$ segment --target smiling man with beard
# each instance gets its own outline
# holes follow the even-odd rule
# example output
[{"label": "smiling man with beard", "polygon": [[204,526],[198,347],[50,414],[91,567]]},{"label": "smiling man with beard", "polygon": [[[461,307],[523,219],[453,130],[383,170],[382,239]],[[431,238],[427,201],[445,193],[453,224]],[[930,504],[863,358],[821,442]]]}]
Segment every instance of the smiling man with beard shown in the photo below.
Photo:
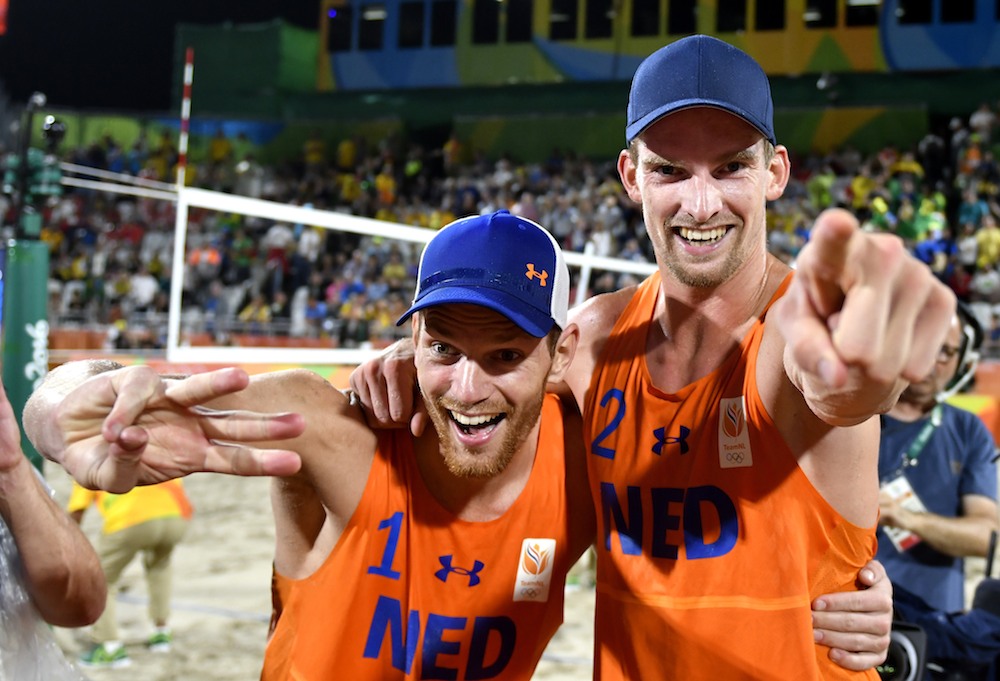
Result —
[{"label": "smiling man with beard", "polygon": [[[200,471],[294,474],[274,479],[272,498],[277,536],[273,581],[274,609],[262,680],[522,679],[529,679],[549,640],[562,622],[565,575],[593,540],[595,525],[586,479],[579,414],[545,391],[547,383],[560,381],[575,352],[577,328],[566,323],[570,278],[558,244],[539,224],[500,211],[453,222],[433,237],[423,253],[414,303],[398,323],[411,319],[419,385],[434,427],[415,439],[405,430],[372,432],[357,406],[317,374],[305,370],[259,375],[236,397],[230,394],[247,383],[243,372],[226,370],[168,383],[145,367],[114,369],[95,361],[56,368],[32,398],[25,419],[40,451],[61,462],[86,486],[115,488]],[[216,414],[188,409],[209,400],[214,409],[252,403],[259,411],[294,412],[305,418],[244,419],[245,429],[222,432]],[[233,457],[212,439],[261,440],[260,447],[278,446],[276,439],[301,459],[277,453],[261,469]],[[125,471],[129,450],[141,455],[142,470]]]}]

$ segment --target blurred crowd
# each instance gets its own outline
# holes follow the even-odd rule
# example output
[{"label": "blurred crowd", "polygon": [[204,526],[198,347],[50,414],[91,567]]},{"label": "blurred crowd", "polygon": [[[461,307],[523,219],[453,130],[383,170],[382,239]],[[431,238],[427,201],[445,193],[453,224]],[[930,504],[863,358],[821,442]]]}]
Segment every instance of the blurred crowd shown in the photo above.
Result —
[{"label": "blurred crowd", "polygon": [[[652,263],[653,258],[638,209],[623,193],[613,159],[589,159],[555,148],[543,162],[526,163],[506,155],[489,159],[453,135],[438,148],[390,137],[374,144],[358,136],[329,141],[316,129],[297,156],[275,165],[258,162],[253,145],[242,135],[230,139],[219,129],[198,161],[185,168],[188,185],[436,230],[460,216],[503,208],[543,224],[567,250]],[[411,298],[420,245],[217,211],[191,209],[186,240],[182,327],[187,343],[244,344],[254,338],[299,339],[328,347],[381,347],[407,332],[394,325]],[[769,248],[790,263],[807,239],[813,219],[824,208],[840,205],[854,211],[866,228],[897,233],[960,298],[972,303],[990,333],[988,349],[1000,347],[1000,171],[995,156],[1000,147],[1000,108],[985,102],[975,111],[936,126],[912,148],[885,147],[868,156],[848,146],[827,154],[792,157],[793,178],[782,199],[769,205]],[[42,237],[51,250],[50,323],[55,328],[105,329],[108,349],[160,348],[165,343],[176,206],[169,200],[70,188],[45,206]],[[141,139],[126,150],[109,135],[91,146],[67,151],[63,160],[92,168],[171,183],[176,177],[177,147],[171,133],[156,139]],[[586,284],[590,293],[613,290],[636,281],[636,275],[596,271]]]}]

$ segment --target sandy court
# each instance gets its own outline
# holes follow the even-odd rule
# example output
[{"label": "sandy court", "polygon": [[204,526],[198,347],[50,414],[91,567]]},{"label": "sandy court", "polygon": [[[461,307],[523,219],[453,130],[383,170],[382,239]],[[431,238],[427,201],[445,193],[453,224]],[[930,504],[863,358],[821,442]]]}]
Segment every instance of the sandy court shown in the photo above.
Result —
[{"label": "sandy court", "polygon": [[[171,624],[176,642],[170,654],[151,654],[141,645],[151,628],[146,616],[146,589],[138,559],[124,572],[118,604],[119,626],[133,664],[128,668],[115,670],[84,670],[93,681],[247,681],[258,679],[270,611],[270,583],[273,536],[267,480],[198,474],[185,480],[196,513],[184,542],[177,548],[174,558],[175,583]],[[590,678],[592,643],[593,589],[570,588],[566,596],[566,622],[554,638],[534,678],[561,681],[583,681]],[[65,473],[52,463],[44,469],[61,505],[65,503],[71,486]],[[59,640],[73,657],[88,644],[85,630],[58,630]],[[100,521],[96,508],[90,508],[84,520],[84,530],[93,541],[99,533]]]}]

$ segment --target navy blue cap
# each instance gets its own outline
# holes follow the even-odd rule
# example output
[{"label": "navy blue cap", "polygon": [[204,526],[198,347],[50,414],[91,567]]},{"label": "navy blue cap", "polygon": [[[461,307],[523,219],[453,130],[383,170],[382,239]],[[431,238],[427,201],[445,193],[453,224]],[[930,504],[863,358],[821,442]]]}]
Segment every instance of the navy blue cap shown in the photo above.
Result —
[{"label": "navy blue cap", "polygon": [[773,144],[777,144],[773,127],[773,105],[768,78],[758,63],[743,51],[721,40],[706,35],[696,35],[683,38],[656,51],[641,63],[633,77],[627,110],[626,140],[628,144],[648,127],[661,118],[682,109],[707,106],[722,109],[742,118],[762,133]]},{"label": "navy blue cap", "polygon": [[416,293],[412,305],[396,323],[401,325],[415,312],[431,306],[460,303],[484,306],[505,316],[530,335],[541,339],[555,326],[566,328],[569,299],[569,273],[560,248],[549,232],[533,221],[500,210],[492,214],[462,218],[443,227],[427,244],[421,257]]}]

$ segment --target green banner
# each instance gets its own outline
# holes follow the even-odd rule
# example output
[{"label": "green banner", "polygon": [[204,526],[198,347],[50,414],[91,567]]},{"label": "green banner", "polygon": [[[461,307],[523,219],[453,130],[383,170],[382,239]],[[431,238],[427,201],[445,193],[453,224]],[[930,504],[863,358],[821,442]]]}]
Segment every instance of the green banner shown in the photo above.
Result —
[{"label": "green banner", "polygon": [[[6,262],[2,277],[3,283],[2,340],[2,380],[11,404],[20,425],[23,408],[31,393],[44,377],[48,369],[47,285],[49,266],[49,254],[47,245],[40,241],[12,239],[6,243],[5,256]],[[42,458],[22,433],[22,444],[25,454],[38,469],[42,471]]]}]

